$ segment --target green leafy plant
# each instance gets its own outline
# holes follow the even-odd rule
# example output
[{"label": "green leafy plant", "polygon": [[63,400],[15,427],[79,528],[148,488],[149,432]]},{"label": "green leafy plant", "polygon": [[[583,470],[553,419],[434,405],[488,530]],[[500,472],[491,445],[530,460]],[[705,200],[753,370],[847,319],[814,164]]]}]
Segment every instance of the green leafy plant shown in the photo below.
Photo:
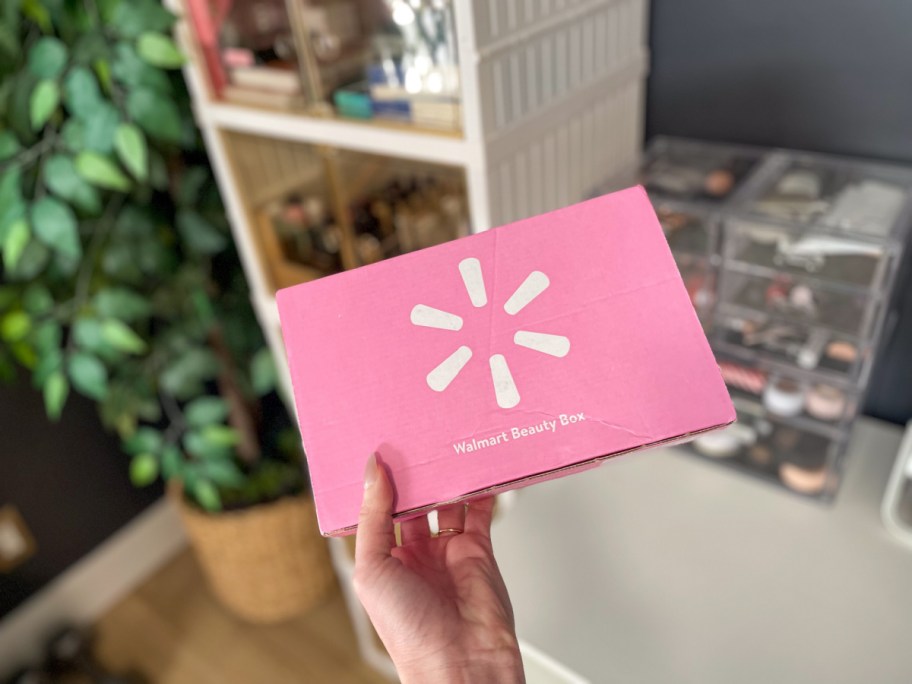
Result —
[{"label": "green leafy plant", "polygon": [[0,376],[13,377],[16,364],[29,370],[52,420],[61,416],[71,390],[97,401],[103,423],[118,433],[130,458],[130,476],[137,486],[149,484],[160,476],[181,481],[188,497],[206,510],[248,505],[301,490],[303,484],[293,439],[280,438],[289,421],[263,419],[284,415],[274,395],[275,371],[249,303],[249,297],[219,197],[194,126],[188,97],[179,73],[184,58],[168,35],[175,18],[155,0],[10,0],[0,4],[0,252],[4,269],[0,289]]}]

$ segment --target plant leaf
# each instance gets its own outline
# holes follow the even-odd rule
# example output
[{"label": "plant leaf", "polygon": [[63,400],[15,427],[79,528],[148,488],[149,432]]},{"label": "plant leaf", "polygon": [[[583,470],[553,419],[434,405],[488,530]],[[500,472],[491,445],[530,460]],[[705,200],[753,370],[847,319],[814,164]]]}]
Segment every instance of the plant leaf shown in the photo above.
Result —
[{"label": "plant leaf", "polygon": [[219,458],[229,457],[231,453],[231,446],[223,444],[218,444],[206,439],[201,429],[189,430],[184,436],[183,441],[184,449],[190,454],[200,459]]},{"label": "plant leaf", "polygon": [[84,135],[83,141],[86,149],[106,154],[110,153],[114,147],[115,132],[120,122],[120,115],[115,107],[105,102],[101,102],[95,109],[93,115],[85,120]]},{"label": "plant leaf", "polygon": [[181,118],[175,103],[152,90],[141,88],[129,93],[126,104],[129,115],[150,137],[177,144],[181,139]]},{"label": "plant leaf", "polygon": [[100,105],[104,103],[99,87],[98,82],[89,69],[82,67],[72,68],[64,81],[63,87],[64,91],[64,103],[72,115],[84,121],[91,118]]},{"label": "plant leaf", "polygon": [[203,391],[203,383],[215,376],[218,370],[218,361],[208,349],[197,348],[187,350],[166,367],[158,377],[163,390],[180,400],[185,400]]},{"label": "plant leaf", "polygon": [[114,47],[114,58],[111,68],[112,74],[116,80],[132,89],[147,88],[162,95],[170,96],[172,92],[172,87],[167,73],[148,64],[139,57],[131,44],[122,41]]},{"label": "plant leaf", "polygon": [[171,39],[163,34],[151,31],[147,31],[139,36],[136,47],[137,52],[142,59],[153,66],[164,69],[180,68],[185,61],[182,54]]},{"label": "plant leaf", "polygon": [[34,368],[37,362],[37,355],[33,347],[24,341],[20,340],[10,344],[10,349],[17,360],[26,368],[30,370]]},{"label": "plant leaf", "polygon": [[37,350],[39,357],[38,363],[34,367],[32,376],[33,384],[39,388],[43,388],[52,374],[60,370],[63,362],[63,356],[59,348],[54,348],[44,352]]},{"label": "plant leaf", "polygon": [[9,126],[16,134],[21,142],[27,145],[34,142],[34,133],[31,126],[30,111],[31,98],[37,79],[27,70],[23,69],[14,75],[0,79],[2,83],[10,83],[6,115]]},{"label": "plant leaf", "polygon": [[235,462],[229,458],[220,458],[216,459],[208,459],[198,463],[198,472],[204,476],[210,479],[216,484],[222,487],[236,488],[243,486],[245,479],[244,475]]},{"label": "plant leaf", "polygon": [[54,372],[45,380],[43,388],[43,394],[46,412],[49,418],[53,421],[58,420],[67,399],[69,392],[69,384],[63,372],[58,370]]},{"label": "plant leaf", "polygon": [[255,393],[259,396],[263,396],[273,391],[276,387],[278,379],[276,366],[271,353],[268,347],[263,347],[255,353],[251,361],[251,366],[250,370],[251,378],[251,382]]},{"label": "plant leaf", "polygon": [[70,207],[52,197],[43,197],[31,206],[31,222],[35,235],[50,248],[62,254],[75,259],[79,258],[82,252],[76,219]]},{"label": "plant leaf", "polygon": [[98,214],[101,209],[101,201],[98,191],[78,174],[72,158],[58,154],[49,158],[43,165],[43,175],[45,184],[52,193],[69,202],[79,209],[90,214]]},{"label": "plant leaf", "polygon": [[67,62],[68,52],[65,45],[58,39],[51,37],[42,37],[30,48],[27,60],[28,69],[36,76],[43,79],[53,79],[60,75]]},{"label": "plant leaf", "polygon": [[25,247],[19,259],[14,268],[8,269],[5,275],[11,280],[22,281],[29,281],[38,275],[47,266],[50,259],[50,253],[47,247],[41,242],[35,239],[31,239]]},{"label": "plant leaf", "polygon": [[22,14],[36,23],[44,34],[52,32],[52,26],[50,16],[47,10],[39,0],[22,0],[21,7]]},{"label": "plant leaf", "polygon": [[75,118],[68,118],[63,124],[61,128],[60,135],[67,149],[72,152],[77,153],[81,151],[85,148],[85,126],[83,122]]},{"label": "plant leaf", "polygon": [[187,404],[184,410],[184,416],[187,423],[192,427],[203,427],[215,423],[222,423],[228,415],[228,405],[222,398],[216,397],[201,397]]},{"label": "plant leaf", "polygon": [[4,161],[10,158],[22,149],[18,139],[12,131],[5,130],[0,132],[0,161]]},{"label": "plant leaf", "polygon": [[147,453],[142,453],[133,457],[130,464],[130,478],[133,485],[137,487],[143,487],[149,485],[157,479],[159,471],[159,464],[158,460],[153,454]]},{"label": "plant leaf", "polygon": [[90,352],[101,355],[107,354],[110,350],[103,336],[101,323],[98,319],[89,317],[80,317],[73,323],[72,328],[73,340],[81,350]]},{"label": "plant leaf", "polygon": [[3,245],[3,257],[6,268],[11,270],[15,269],[30,239],[30,231],[28,223],[25,219],[19,219],[10,226],[6,235]]},{"label": "plant leaf", "polygon": [[129,322],[148,317],[151,311],[151,307],[147,300],[138,294],[126,288],[118,287],[101,289],[95,296],[93,302],[98,314],[104,317],[120,319],[125,322]]},{"label": "plant leaf", "polygon": [[112,85],[111,68],[108,60],[99,58],[93,61],[92,66],[101,87],[106,93],[110,93]]},{"label": "plant leaf", "polygon": [[194,499],[205,511],[212,512],[218,512],[221,508],[221,499],[217,489],[211,481],[203,479],[198,479],[192,484],[191,491]]},{"label": "plant leaf", "polygon": [[61,276],[68,278],[75,276],[79,268],[80,262],[80,258],[65,254],[58,250],[53,253],[51,261],[53,269],[53,277]]},{"label": "plant leaf", "polygon": [[137,126],[127,123],[121,123],[117,128],[114,141],[116,151],[122,163],[138,181],[144,181],[148,175],[148,151],[145,137]]},{"label": "plant leaf", "polygon": [[47,313],[54,307],[54,300],[50,292],[46,286],[39,282],[30,285],[26,288],[22,296],[22,304],[25,310],[31,314],[38,315]]},{"label": "plant leaf", "polygon": [[4,233],[12,222],[24,217],[25,213],[25,205],[22,198],[22,178],[21,168],[17,165],[13,165],[0,176],[0,234]]},{"label": "plant leaf", "polygon": [[43,354],[48,354],[54,351],[59,351],[62,339],[62,330],[60,324],[52,319],[48,319],[36,326],[32,336],[36,349]]},{"label": "plant leaf", "polygon": [[37,131],[45,125],[59,105],[60,99],[60,91],[57,83],[51,80],[42,80],[37,85],[32,93],[30,100],[30,120],[32,129]]},{"label": "plant leaf", "polygon": [[96,356],[82,352],[73,354],[70,358],[68,366],[69,375],[74,387],[83,394],[96,400],[103,399],[107,392],[108,375],[105,366]]},{"label": "plant leaf", "polygon": [[[0,54],[5,54],[6,58],[12,60],[19,56],[20,49],[19,41],[16,33],[10,29],[18,25],[18,22],[14,22],[0,23]],[[14,5],[14,3],[7,2],[8,5]]]},{"label": "plant leaf", "polygon": [[176,18],[159,3],[152,0],[126,0],[119,3],[111,14],[111,23],[123,37],[133,38],[146,31],[165,31],[170,29]]},{"label": "plant leaf", "polygon": [[92,64],[95,60],[103,58],[109,51],[106,35],[99,31],[91,31],[89,32],[82,32],[75,40],[70,48],[70,52],[69,63],[73,66],[86,66]]},{"label": "plant leaf", "polygon": [[147,348],[146,342],[134,331],[124,323],[116,319],[108,319],[103,322],[101,328],[103,339],[115,349],[130,354],[141,354],[145,352]]},{"label": "plant leaf", "polygon": [[31,329],[31,318],[25,311],[19,310],[15,310],[7,313],[0,321],[0,337],[9,342],[14,342],[23,339]]},{"label": "plant leaf", "polygon": [[161,468],[162,474],[165,479],[180,477],[183,468],[183,459],[180,450],[176,447],[172,445],[167,447],[162,451],[161,460]]},{"label": "plant leaf", "polygon": [[191,252],[206,255],[214,254],[223,250],[228,245],[228,238],[193,209],[182,209],[177,212],[176,224],[185,244]]},{"label": "plant leaf", "polygon": [[216,424],[203,427],[201,433],[204,440],[215,447],[232,447],[238,444],[240,437],[238,431],[225,425]]},{"label": "plant leaf", "polygon": [[201,165],[196,165],[183,170],[179,177],[177,200],[181,206],[192,206],[198,203],[201,191],[210,176],[209,168]]},{"label": "plant leaf", "polygon": [[77,156],[75,162],[76,170],[83,179],[98,187],[125,192],[129,190],[131,183],[129,179],[109,157],[95,152],[84,151]]},{"label": "plant leaf", "polygon": [[127,453],[134,455],[145,452],[150,453],[156,453],[160,451],[164,442],[162,433],[157,429],[150,427],[141,427],[128,439],[124,443],[124,448]]}]

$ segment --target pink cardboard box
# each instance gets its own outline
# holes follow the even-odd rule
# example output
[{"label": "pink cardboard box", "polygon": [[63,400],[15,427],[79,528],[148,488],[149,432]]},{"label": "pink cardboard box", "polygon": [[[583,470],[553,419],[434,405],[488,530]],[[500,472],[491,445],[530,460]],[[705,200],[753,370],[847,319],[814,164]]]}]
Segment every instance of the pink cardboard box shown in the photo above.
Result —
[{"label": "pink cardboard box", "polygon": [[356,529],[366,460],[375,450],[394,478],[397,517],[406,518],[438,506],[583,470],[615,455],[687,438],[732,423],[736,413],[651,205],[642,188],[633,188],[452,242],[280,291],[277,296],[301,432],[322,533],[341,536]]}]

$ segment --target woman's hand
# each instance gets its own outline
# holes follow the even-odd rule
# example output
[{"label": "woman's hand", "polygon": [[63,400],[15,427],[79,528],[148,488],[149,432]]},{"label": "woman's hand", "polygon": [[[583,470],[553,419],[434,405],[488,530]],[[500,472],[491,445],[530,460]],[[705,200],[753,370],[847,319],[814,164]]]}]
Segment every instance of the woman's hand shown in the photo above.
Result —
[{"label": "woman's hand", "polygon": [[392,517],[393,488],[385,469],[372,455],[365,471],[365,489],[356,542],[355,589],[393,661],[403,683],[493,682],[510,684],[525,681],[508,593],[495,561],[490,537],[493,497],[443,509],[438,512],[440,536],[431,537],[426,515],[401,524],[402,547],[396,547]]}]

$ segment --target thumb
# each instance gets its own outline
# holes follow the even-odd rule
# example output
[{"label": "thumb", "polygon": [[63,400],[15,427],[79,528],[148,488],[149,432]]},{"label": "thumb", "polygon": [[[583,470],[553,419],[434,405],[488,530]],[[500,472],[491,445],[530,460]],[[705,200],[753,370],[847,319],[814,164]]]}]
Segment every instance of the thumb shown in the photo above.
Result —
[{"label": "thumb", "polygon": [[393,490],[385,469],[379,461],[376,454],[371,454],[365,467],[364,491],[357,532],[355,554],[356,572],[367,575],[376,567],[391,557],[391,549],[396,546],[392,514]]}]

